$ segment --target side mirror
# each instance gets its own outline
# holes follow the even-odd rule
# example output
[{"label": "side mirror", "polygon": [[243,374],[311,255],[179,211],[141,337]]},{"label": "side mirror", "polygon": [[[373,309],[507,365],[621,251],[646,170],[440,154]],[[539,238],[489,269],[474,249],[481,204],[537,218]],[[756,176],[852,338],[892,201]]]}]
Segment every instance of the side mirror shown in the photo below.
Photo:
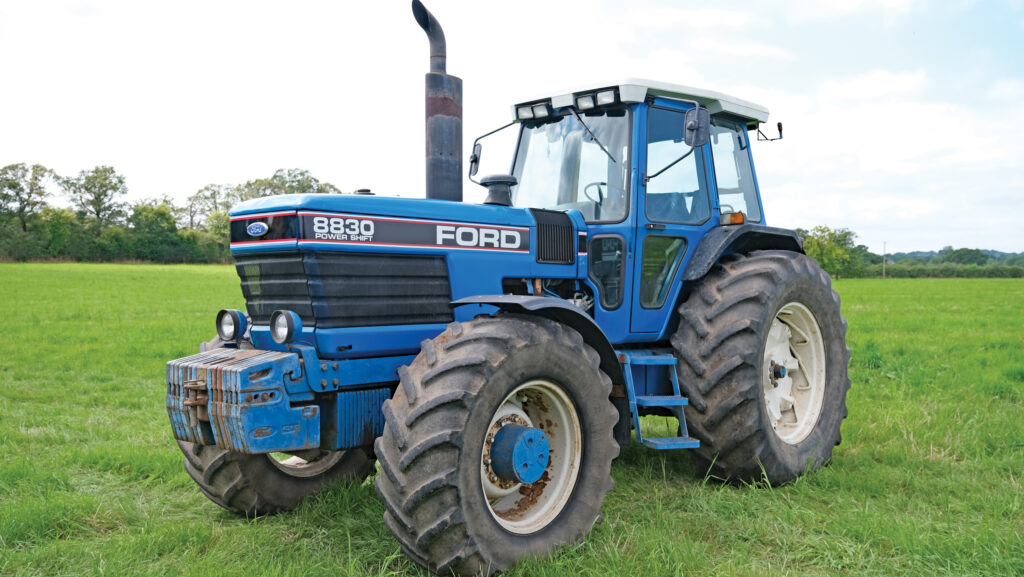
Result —
[{"label": "side mirror", "polygon": [[686,111],[684,122],[684,131],[683,140],[688,146],[695,147],[700,147],[707,143],[710,135],[710,115],[707,109],[699,106]]},{"label": "side mirror", "polygon": [[469,175],[470,179],[477,174],[479,168],[480,158],[482,147],[481,143],[475,143],[469,161]]}]

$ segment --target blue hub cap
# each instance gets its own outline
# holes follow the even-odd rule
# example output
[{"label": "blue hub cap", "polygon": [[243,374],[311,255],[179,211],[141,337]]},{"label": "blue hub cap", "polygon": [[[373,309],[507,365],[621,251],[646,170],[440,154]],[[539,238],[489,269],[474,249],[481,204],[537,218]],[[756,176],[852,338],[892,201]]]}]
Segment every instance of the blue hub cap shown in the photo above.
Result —
[{"label": "blue hub cap", "polygon": [[503,479],[524,484],[532,484],[539,480],[548,466],[550,449],[547,437],[541,429],[517,425],[506,425],[495,434],[490,453],[492,471]]}]

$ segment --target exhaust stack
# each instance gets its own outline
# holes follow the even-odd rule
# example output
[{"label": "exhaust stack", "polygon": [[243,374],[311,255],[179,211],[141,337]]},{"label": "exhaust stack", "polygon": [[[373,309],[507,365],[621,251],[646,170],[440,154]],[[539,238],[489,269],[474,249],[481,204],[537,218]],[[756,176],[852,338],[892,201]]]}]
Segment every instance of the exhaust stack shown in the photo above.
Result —
[{"label": "exhaust stack", "polygon": [[446,74],[446,45],[443,30],[436,19],[419,0],[412,0],[412,9],[416,21],[427,34],[430,44],[430,72],[425,75],[426,111],[426,198],[462,202],[462,79]]}]

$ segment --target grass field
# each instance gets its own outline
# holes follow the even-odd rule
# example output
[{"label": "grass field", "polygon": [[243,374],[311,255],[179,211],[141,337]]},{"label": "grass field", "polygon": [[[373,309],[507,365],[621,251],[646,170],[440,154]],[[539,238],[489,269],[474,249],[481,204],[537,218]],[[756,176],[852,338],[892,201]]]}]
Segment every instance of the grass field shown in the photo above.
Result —
[{"label": "grass field", "polygon": [[[1024,575],[1024,280],[845,280],[838,282],[853,352],[848,417],[832,465],[783,488],[732,487],[706,482],[692,470],[684,453],[658,453],[635,445],[617,460],[613,470],[617,485],[605,502],[604,519],[585,544],[563,550],[548,559],[526,561],[507,574],[520,576],[563,575]],[[232,267],[46,264],[0,264],[0,493],[0,574],[21,575],[420,575],[424,573],[402,555],[381,520],[382,510],[370,482],[333,488],[293,513],[250,521],[230,515],[204,498],[183,470],[164,409],[164,362],[193,352],[198,342],[210,338],[217,309],[243,304]]]}]

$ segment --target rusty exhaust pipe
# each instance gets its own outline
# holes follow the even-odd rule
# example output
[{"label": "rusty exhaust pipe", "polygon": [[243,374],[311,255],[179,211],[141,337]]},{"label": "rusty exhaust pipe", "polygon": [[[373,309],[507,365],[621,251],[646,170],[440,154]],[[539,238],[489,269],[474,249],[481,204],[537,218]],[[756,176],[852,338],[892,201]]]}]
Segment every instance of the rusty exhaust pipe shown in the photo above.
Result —
[{"label": "rusty exhaust pipe", "polygon": [[420,0],[412,0],[412,11],[417,22],[427,35],[430,43],[430,72],[425,75],[426,115],[426,198],[462,202],[462,79],[446,74],[446,45],[443,31],[437,20],[425,7]]}]

